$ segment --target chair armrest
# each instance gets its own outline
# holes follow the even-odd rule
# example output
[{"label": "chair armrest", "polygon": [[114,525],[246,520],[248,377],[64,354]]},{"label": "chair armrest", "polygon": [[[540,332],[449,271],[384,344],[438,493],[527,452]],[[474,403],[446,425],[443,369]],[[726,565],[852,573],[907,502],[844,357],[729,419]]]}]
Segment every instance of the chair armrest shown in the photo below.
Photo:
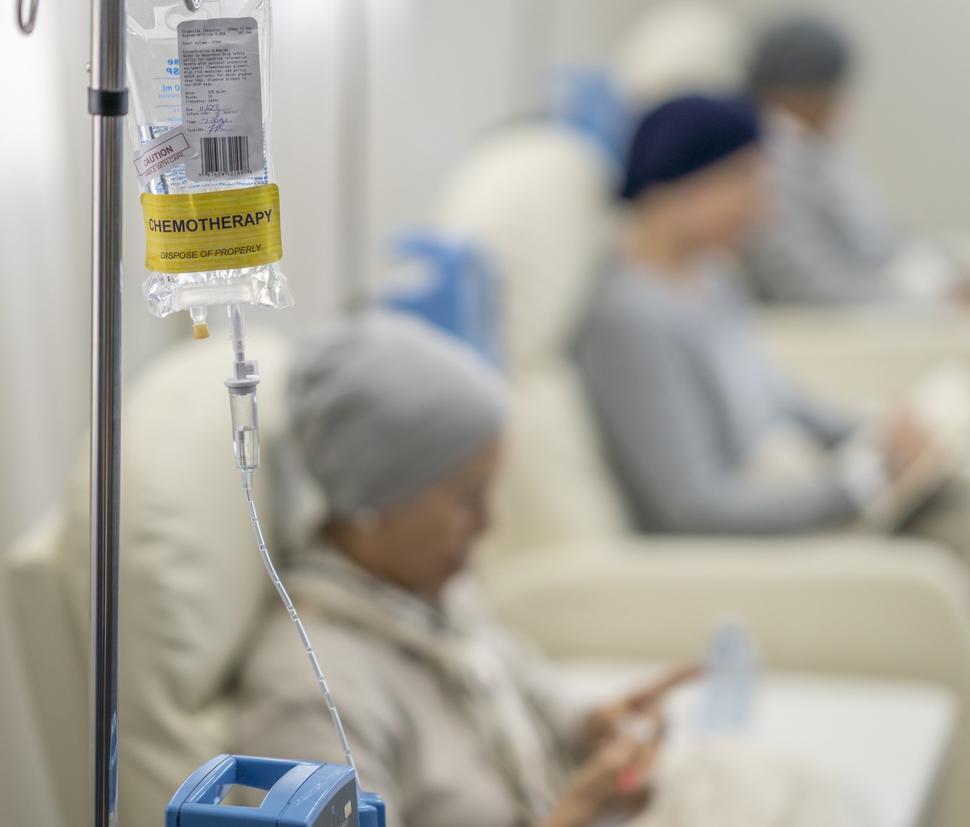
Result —
[{"label": "chair armrest", "polygon": [[780,667],[918,677],[970,688],[970,622],[965,593],[966,572],[953,557],[926,542],[843,536],[803,539],[628,538],[587,542],[527,553],[484,569],[483,577],[495,607],[505,620],[530,636],[554,656],[652,657],[670,660],[699,658],[714,624],[726,617],[740,618],[761,643],[767,662]]},{"label": "chair armrest", "polygon": [[825,397],[840,399],[870,410],[879,408],[906,391],[941,363],[957,360],[970,366],[970,326],[965,313],[942,308],[920,312],[901,308],[825,309],[779,307],[764,309],[758,315],[759,330],[770,354],[802,386]]},{"label": "chair armrest", "polygon": [[[967,604],[967,570],[953,557],[928,543],[843,536],[804,539],[609,539],[526,553],[486,568],[482,578],[500,616],[555,657],[642,658],[672,662],[698,661],[714,624],[726,616],[740,619],[760,643],[767,663],[779,668],[919,679],[950,687],[963,710],[970,709],[970,615]],[[970,776],[970,734],[965,713],[961,713],[938,810],[939,825],[958,827],[970,823],[970,787],[960,780]]]}]

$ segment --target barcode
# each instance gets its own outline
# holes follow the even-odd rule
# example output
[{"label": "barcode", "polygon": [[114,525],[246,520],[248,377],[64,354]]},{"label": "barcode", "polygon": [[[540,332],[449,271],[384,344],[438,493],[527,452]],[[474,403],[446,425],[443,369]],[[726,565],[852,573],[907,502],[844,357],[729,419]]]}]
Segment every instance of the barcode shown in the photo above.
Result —
[{"label": "barcode", "polygon": [[249,157],[248,136],[228,136],[224,137],[201,137],[201,168],[203,176],[232,175],[251,172]]}]

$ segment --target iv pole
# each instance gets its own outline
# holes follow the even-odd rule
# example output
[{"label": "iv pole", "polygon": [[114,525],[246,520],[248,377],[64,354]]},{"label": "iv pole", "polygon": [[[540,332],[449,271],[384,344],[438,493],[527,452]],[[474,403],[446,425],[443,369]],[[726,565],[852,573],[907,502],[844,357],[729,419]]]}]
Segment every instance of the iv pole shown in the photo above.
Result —
[{"label": "iv pole", "polygon": [[[120,469],[120,392],[123,120],[127,112],[128,95],[125,83],[125,0],[92,0],[90,80],[88,108],[93,120],[93,190],[91,406],[90,494],[91,542],[91,584],[90,753],[90,827],[117,827],[117,723]],[[37,22],[38,0],[16,0],[16,23],[23,34],[31,35]]]},{"label": "iv pole", "polygon": [[121,385],[120,381],[123,127],[128,104],[125,77],[125,0],[92,0],[92,13],[89,109],[93,122],[93,171],[91,471],[91,722],[91,827],[117,827],[117,749],[119,542]]}]

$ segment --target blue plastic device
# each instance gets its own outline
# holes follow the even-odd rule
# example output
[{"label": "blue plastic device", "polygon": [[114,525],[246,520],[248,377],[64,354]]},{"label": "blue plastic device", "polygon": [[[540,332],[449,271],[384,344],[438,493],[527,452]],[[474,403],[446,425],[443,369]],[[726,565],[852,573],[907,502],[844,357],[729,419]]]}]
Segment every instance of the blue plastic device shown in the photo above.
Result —
[{"label": "blue plastic device", "polygon": [[[379,796],[358,792],[355,772],[348,766],[228,755],[220,755],[200,767],[181,786],[166,808],[165,827],[385,827],[384,803]],[[221,802],[234,784],[267,791],[259,807],[226,805]]]},{"label": "blue plastic device", "polygon": [[560,68],[554,79],[553,119],[583,135],[593,143],[618,170],[622,169],[634,124],[635,113],[630,109],[609,73],[596,67],[579,65],[568,65]]},{"label": "blue plastic device", "polygon": [[484,253],[475,244],[435,230],[421,231],[417,230],[398,237],[393,245],[392,254],[397,262],[415,264],[423,270],[423,283],[415,286],[392,288],[384,297],[384,304],[398,311],[412,314],[469,345],[493,365],[500,366],[502,361],[500,318],[500,281]]}]

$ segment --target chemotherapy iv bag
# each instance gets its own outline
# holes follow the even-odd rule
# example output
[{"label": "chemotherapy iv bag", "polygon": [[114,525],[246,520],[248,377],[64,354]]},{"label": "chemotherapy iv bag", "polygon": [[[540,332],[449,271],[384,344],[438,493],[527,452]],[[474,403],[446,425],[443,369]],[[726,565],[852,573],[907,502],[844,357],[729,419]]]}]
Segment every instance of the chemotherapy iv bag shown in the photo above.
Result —
[{"label": "chemotherapy iv bag", "polygon": [[147,277],[143,289],[149,310],[158,317],[189,309],[197,329],[203,328],[208,306],[255,304],[282,308],[293,302],[279,264],[282,256],[279,191],[274,181],[269,141],[270,103],[269,80],[270,17],[268,0],[128,0],[128,72],[132,98],[128,118],[145,224]]},{"label": "chemotherapy iv bag", "polygon": [[[260,558],[299,635],[342,746],[348,767],[319,766],[322,777],[340,782],[337,788],[315,786],[311,792],[326,812],[310,807],[308,775],[314,766],[221,755],[189,779],[192,796],[200,784],[206,804],[220,804],[200,812],[198,797],[189,802],[195,809],[187,816],[183,811],[184,797],[173,800],[165,823],[200,824],[277,823],[283,808],[295,823],[330,824],[357,825],[346,786],[356,787],[356,770],[345,729],[303,622],[275,567],[257,511],[254,482],[260,454],[256,395],[260,379],[258,364],[247,354],[243,304],[288,307],[293,301],[278,264],[282,256],[279,190],[274,180],[269,143],[269,0],[127,0],[127,61],[132,100],[128,115],[146,234],[146,266],[149,272],[143,291],[150,311],[159,317],[188,309],[196,338],[208,337],[207,308],[223,304],[228,311],[233,357],[232,375],[224,381],[229,395],[234,455]],[[259,811],[220,805],[228,785],[235,779],[269,791]],[[334,805],[337,792],[344,796],[339,814]],[[375,818],[360,824],[384,824]]]}]

